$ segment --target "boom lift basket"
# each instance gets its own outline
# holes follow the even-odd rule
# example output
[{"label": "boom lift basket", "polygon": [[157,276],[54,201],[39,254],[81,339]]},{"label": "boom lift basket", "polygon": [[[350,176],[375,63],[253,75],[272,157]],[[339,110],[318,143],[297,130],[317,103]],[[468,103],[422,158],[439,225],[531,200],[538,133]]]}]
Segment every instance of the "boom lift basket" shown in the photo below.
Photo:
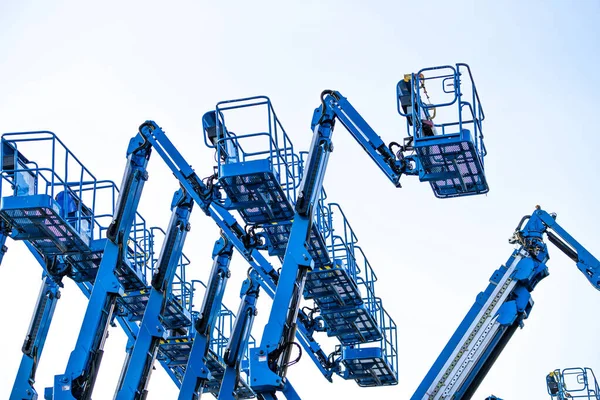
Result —
[{"label": "boom lift basket", "polygon": [[382,306],[381,299],[375,298],[375,307],[377,311],[378,323],[383,333],[381,341],[377,343],[380,346],[373,346],[373,344],[347,346],[342,348],[342,362],[346,369],[347,379],[355,379],[359,386],[365,387],[372,386],[377,386],[394,385],[398,383],[397,326]]},{"label": "boom lift basket", "polygon": [[558,369],[552,372],[546,377],[548,393],[552,399],[562,400],[571,399],[578,399],[595,400],[600,399],[600,387],[592,369],[588,368],[575,367],[571,368],[566,368],[562,370]]},{"label": "boom lift basket", "polygon": [[487,153],[483,142],[482,123],[485,118],[469,66],[460,63],[455,66],[444,66],[422,69],[418,73],[407,75],[397,84],[398,112],[407,119],[407,130],[419,163],[419,176],[421,181],[429,181],[437,198],[446,198],[487,193],[489,189],[486,180],[484,170],[484,158]]},{"label": "boom lift basket", "polygon": [[[103,253],[107,229],[115,210],[118,191],[113,182],[98,180],[60,140],[54,133],[46,131],[9,133],[3,135],[1,143],[2,175],[0,182],[2,197],[1,216],[12,228],[12,239],[27,241],[45,257],[63,256],[72,267],[71,277],[77,282],[93,282]],[[142,289],[146,286],[148,234],[143,219],[138,213],[128,241],[127,265],[119,265],[116,274],[126,290]],[[35,157],[35,161],[30,161],[27,157]]]},{"label": "boom lift basket", "polygon": [[[248,98],[219,102],[215,111],[208,112],[203,117],[204,140],[207,146],[216,149],[219,182],[227,195],[231,209],[237,209],[246,223],[259,224],[291,220],[294,213],[290,202],[296,199],[296,191],[299,185],[299,172],[300,158],[294,151],[293,144],[279,121],[268,97],[259,96]],[[227,116],[227,128],[224,122]]]}]

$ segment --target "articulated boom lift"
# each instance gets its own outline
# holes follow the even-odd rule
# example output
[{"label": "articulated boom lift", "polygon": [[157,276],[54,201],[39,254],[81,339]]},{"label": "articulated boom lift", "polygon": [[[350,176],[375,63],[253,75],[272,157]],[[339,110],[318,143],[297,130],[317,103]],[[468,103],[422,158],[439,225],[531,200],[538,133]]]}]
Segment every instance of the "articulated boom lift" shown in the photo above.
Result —
[{"label": "articulated boom lift", "polygon": [[[220,196],[225,207],[238,211],[252,231],[260,228],[270,254],[283,250],[279,255],[283,262],[271,313],[259,347],[251,351],[250,368],[252,387],[262,395],[272,397],[274,392],[285,388],[285,378],[294,345],[295,332],[304,320],[313,331],[325,330],[330,336],[337,336],[345,347],[336,363],[318,357],[323,368],[366,386],[392,384],[397,382],[393,359],[398,356],[384,355],[381,348],[352,351],[357,344],[382,340],[390,344],[392,354],[396,348],[381,332],[387,328],[379,325],[365,310],[370,307],[374,314],[387,315],[371,291],[367,294],[370,304],[363,304],[363,296],[350,294],[356,289],[356,282],[340,267],[336,272],[345,272],[325,279],[312,279],[312,287],[304,287],[310,274],[339,264],[329,257],[333,247],[324,245],[324,239],[328,234],[326,226],[320,226],[318,211],[322,194],[322,184],[329,156],[333,149],[332,136],[335,120],[339,119],[396,187],[402,174],[420,175],[421,180],[432,182],[432,187],[437,197],[451,197],[483,193],[487,191],[483,170],[484,151],[481,132],[482,111],[473,84],[469,88],[475,102],[468,110],[477,110],[470,119],[463,118],[463,108],[467,105],[460,88],[463,64],[443,68],[447,73],[433,79],[451,80],[453,99],[436,107],[458,106],[458,121],[439,124],[439,134],[428,137],[419,130],[410,131],[406,146],[396,144],[386,145],[347,100],[337,91],[323,91],[322,106],[316,110],[312,122],[313,138],[306,162],[295,156],[292,145],[277,120],[268,99],[259,97],[218,103],[216,112],[204,114],[205,144],[216,149],[218,165],[218,183],[224,193]],[[225,112],[266,104],[269,118],[274,118],[267,132],[236,134],[225,126]],[[303,293],[312,289],[330,292],[315,301],[345,292],[359,301],[348,305],[343,299],[324,312],[319,323],[301,312],[300,303]],[[428,108],[421,101],[419,95],[423,72],[407,78],[408,85],[398,100],[402,103],[407,92],[412,107],[411,122],[416,124],[426,120],[433,127],[431,115],[414,111]],[[266,135],[269,148],[249,149],[248,139]],[[356,262],[354,243],[347,243],[349,250],[350,265]],[[476,141],[472,140],[466,127],[473,124]],[[389,319],[389,333],[395,330],[394,322]],[[458,134],[445,132],[451,127],[457,128]],[[392,150],[393,145],[400,147],[395,155]],[[404,152],[415,153],[405,157]],[[278,136],[277,128],[284,132]]]},{"label": "articulated boom lift", "polygon": [[[128,336],[127,356],[114,398],[144,400],[155,360],[160,363],[180,389],[179,399],[197,400],[207,391],[220,399],[274,399],[280,390],[287,399],[300,399],[286,373],[306,353],[328,381],[336,374],[361,386],[396,385],[398,364],[396,326],[375,294],[376,276],[339,204],[327,202],[323,181],[333,144],[331,135],[338,119],[397,188],[402,175],[413,175],[430,184],[439,199],[487,193],[483,162],[486,154],[481,127],[484,116],[468,65],[428,68],[406,76],[397,85],[398,112],[406,118],[407,136],[387,145],[340,92],[325,90],[312,121],[313,136],[309,152],[297,152],[279,121],[268,98],[258,97],[221,102],[202,118],[205,144],[216,151],[216,173],[202,180],[155,122],[149,121],[141,125],[127,152],[127,164],[120,192],[112,182],[97,180],[54,135],[46,131],[2,136],[2,179],[4,183],[0,225],[0,261],[4,254],[6,237],[24,241],[44,270],[44,281],[23,349],[23,359],[10,400],[38,398],[32,384],[64,276],[73,279],[89,299],[77,342],[64,374],[55,377],[54,387],[46,389],[46,399],[90,399],[100,365],[109,326],[116,320]],[[166,232],[156,228],[147,229],[145,220],[136,212],[147,176],[146,169],[152,150],[160,155],[182,186],[173,198],[171,220]],[[185,269],[190,262],[182,253],[193,203],[215,222],[222,232],[213,250],[213,267],[207,284],[186,280]],[[229,264],[235,248],[250,265],[241,293],[241,303],[237,317],[221,303],[230,273]],[[273,298],[273,305],[258,348],[250,334],[260,291]],[[24,146],[51,141],[52,159],[31,161],[21,153]],[[332,351],[326,352],[315,338],[321,333],[340,341]],[[256,127],[256,116],[238,124],[235,112],[267,111]],[[200,311],[192,310],[196,282],[206,287]],[[101,210],[99,197],[108,193],[110,209]],[[164,236],[160,253],[155,257],[156,240],[161,232]],[[280,259],[281,269],[272,265],[266,255]]]},{"label": "articulated boom lift", "polygon": [[523,327],[525,319],[529,317],[533,304],[531,293],[539,282],[549,274],[546,264],[549,258],[544,236],[577,264],[578,268],[595,288],[600,290],[600,262],[556,222],[556,214],[550,214],[537,207],[533,214],[523,217],[508,243],[517,245],[507,263],[494,272],[486,289],[478,295],[475,302],[411,399],[415,400],[460,399],[465,400],[470,399],[499,355],[518,327]]}]

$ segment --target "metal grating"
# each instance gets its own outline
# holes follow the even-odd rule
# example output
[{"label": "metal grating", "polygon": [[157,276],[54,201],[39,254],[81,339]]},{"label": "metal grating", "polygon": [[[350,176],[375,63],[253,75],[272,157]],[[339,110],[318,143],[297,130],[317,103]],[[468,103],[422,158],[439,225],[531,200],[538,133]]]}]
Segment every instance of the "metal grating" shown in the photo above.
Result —
[{"label": "metal grating", "polygon": [[165,360],[170,367],[179,366],[186,366],[188,361],[189,355],[191,351],[193,340],[188,338],[182,337],[184,338],[172,338],[164,340],[161,340],[159,348],[159,357]]},{"label": "metal grating", "polygon": [[294,216],[294,211],[277,180],[271,172],[262,172],[246,175],[222,177],[220,181],[228,197],[231,201],[234,208],[238,210],[245,222],[256,224],[260,224],[281,221],[289,221]]},{"label": "metal grating", "polygon": [[71,277],[71,278],[77,282],[94,282],[102,257],[104,249],[89,253],[77,253],[66,256],[69,263],[75,270]]},{"label": "metal grating", "polygon": [[393,385],[398,384],[398,379],[389,364],[381,357],[368,357],[364,358],[344,359],[342,361],[345,367],[347,368],[350,378],[355,379],[358,385],[362,387]]},{"label": "metal grating", "polygon": [[[271,245],[270,248],[270,255],[279,256],[284,256],[291,232],[292,222],[290,221],[280,222],[281,223],[268,224],[263,226],[264,230],[268,237]],[[314,268],[320,268],[331,263],[325,242],[321,234],[313,223],[308,244],[308,251],[314,261]]]},{"label": "metal grating", "polygon": [[317,303],[321,310],[326,310],[343,307],[352,306],[360,306],[363,302],[360,292],[354,280],[350,277],[345,269],[341,268],[331,268],[327,269],[316,269],[308,273],[305,285],[305,291],[304,296],[308,299],[314,299]]},{"label": "metal grating", "polygon": [[18,233],[12,238],[16,240],[27,240],[39,251],[46,256],[61,255],[78,252],[90,252],[89,245],[89,239],[81,237],[71,225],[61,218],[55,210],[49,207],[36,207],[29,208],[22,207],[16,208],[3,208],[0,213]]},{"label": "metal grating", "polygon": [[349,345],[377,341],[382,339],[382,334],[373,316],[362,305],[358,307],[350,307],[342,309],[330,310],[323,310],[321,314],[326,324],[328,336],[336,336],[343,345]]},{"label": "metal grating", "polygon": [[425,180],[429,180],[436,197],[443,198],[485,193],[489,190],[486,182],[482,164],[475,150],[472,141],[452,141],[444,144],[420,145],[416,150],[425,173]]}]

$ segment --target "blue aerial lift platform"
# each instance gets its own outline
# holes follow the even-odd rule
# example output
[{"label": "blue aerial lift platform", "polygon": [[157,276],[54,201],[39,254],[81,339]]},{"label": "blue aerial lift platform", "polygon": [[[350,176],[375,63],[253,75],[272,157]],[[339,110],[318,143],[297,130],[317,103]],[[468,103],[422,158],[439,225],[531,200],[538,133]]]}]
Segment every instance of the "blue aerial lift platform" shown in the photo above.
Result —
[{"label": "blue aerial lift platform", "polygon": [[[59,289],[65,276],[74,280],[87,297],[91,297],[106,242],[106,234],[115,213],[119,191],[113,182],[97,180],[54,134],[47,132],[28,132],[4,135],[2,143],[3,166],[2,175],[3,202],[0,211],[3,223],[10,228],[6,235],[24,242],[44,269],[45,277],[23,348],[23,357],[10,399],[37,399],[37,392],[34,388],[35,374],[60,293]],[[192,310],[193,292],[192,283],[186,281],[185,272],[189,260],[172,247],[179,242],[174,234],[169,235],[159,227],[146,228],[146,221],[138,213],[130,235],[125,258],[128,262],[117,265],[115,275],[125,291],[116,300],[116,311],[113,316],[128,335],[132,351],[137,340],[149,332],[142,321],[149,304],[153,304],[153,290],[166,288],[170,285],[169,292],[159,307],[149,307],[155,313],[160,310],[160,324],[168,333],[159,340],[155,356],[177,385],[182,380],[191,344],[187,331],[194,317]],[[213,336],[211,351],[217,363],[227,337],[223,334]],[[232,324],[234,313],[223,307],[217,318],[217,326]],[[177,219],[172,232],[186,232],[178,228],[186,226]],[[36,155],[36,161],[30,161],[22,153]],[[216,388],[221,384],[213,378],[211,385]],[[45,397],[52,398],[52,390],[48,390]],[[147,384],[148,373],[140,380]],[[126,379],[119,384],[120,389],[127,383]],[[131,353],[127,361],[135,360]],[[160,256],[157,249],[163,247]],[[136,368],[125,368],[134,372]]]},{"label": "blue aerial lift platform", "polygon": [[[216,109],[203,116],[205,143],[216,151],[217,166],[213,175],[201,180],[158,125],[148,120],[131,141],[127,153],[127,164],[120,190],[111,182],[98,181],[51,132],[36,132],[17,137],[5,136],[2,143],[3,180],[10,183],[10,194],[2,198],[0,234],[1,256],[7,235],[25,242],[39,258],[47,274],[32,324],[42,347],[62,278],[66,276],[78,282],[90,299],[77,342],[64,374],[56,376],[54,387],[45,392],[48,399],[90,399],[102,357],[109,326],[116,318],[129,335],[126,362],[115,396],[119,399],[143,399],[154,361],[160,361],[180,389],[180,399],[197,399],[207,391],[221,399],[246,398],[274,399],[278,390],[288,399],[300,398],[286,377],[288,368],[300,360],[300,346],[329,381],[334,374],[356,381],[359,386],[396,385],[398,363],[396,326],[374,290],[377,277],[341,207],[327,199],[323,185],[335,123],[338,119],[397,188],[402,175],[413,175],[430,184],[436,196],[442,198],[486,193],[488,189],[483,168],[484,149],[481,125],[484,117],[468,66],[428,68],[406,77],[398,85],[398,111],[406,118],[408,137],[386,144],[340,92],[325,90],[312,121],[313,139],[308,153],[295,149],[267,97],[262,96],[218,103]],[[182,251],[192,204],[211,217],[223,232],[213,255],[213,267],[200,311],[192,311],[194,284],[185,278],[186,259]],[[136,211],[148,175],[146,168],[153,150],[165,161],[181,185],[172,205],[172,218],[159,254],[156,233]],[[221,303],[229,274],[228,266],[234,247],[251,266],[241,294],[240,312],[237,320]],[[258,347],[254,348],[250,334],[257,295],[261,290],[275,300]],[[263,127],[255,128],[254,118],[237,125],[231,113],[261,110]],[[23,147],[46,141],[52,142],[52,156],[44,160]],[[328,354],[315,339],[323,333],[340,343]],[[434,81],[441,82],[441,93],[452,98],[435,104],[430,101]],[[264,254],[279,259],[282,268],[273,267]],[[97,197],[107,195],[111,201],[99,201]]]},{"label": "blue aerial lift platform", "polygon": [[543,236],[574,261],[579,269],[595,289],[600,290],[600,262],[583,246],[556,222],[556,214],[547,213],[538,206],[533,213],[522,218],[509,242],[516,246],[508,261],[493,273],[486,289],[478,295],[475,302],[411,398],[413,400],[456,399],[466,400],[470,399],[499,355],[518,328],[524,326],[524,320],[529,317],[534,304],[531,293],[540,281],[549,275],[546,263],[549,259],[548,249]]}]

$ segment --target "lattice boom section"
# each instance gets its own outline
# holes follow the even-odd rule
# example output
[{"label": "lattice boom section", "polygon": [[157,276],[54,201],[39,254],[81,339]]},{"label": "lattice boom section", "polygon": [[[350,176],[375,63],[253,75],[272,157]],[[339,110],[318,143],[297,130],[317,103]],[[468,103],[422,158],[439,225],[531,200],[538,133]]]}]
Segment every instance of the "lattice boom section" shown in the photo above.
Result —
[{"label": "lattice boom section", "polygon": [[223,177],[220,181],[233,205],[240,213],[245,221],[249,223],[261,224],[265,223],[290,220],[293,216],[294,212],[280,185],[271,172],[263,172],[246,175]]}]

